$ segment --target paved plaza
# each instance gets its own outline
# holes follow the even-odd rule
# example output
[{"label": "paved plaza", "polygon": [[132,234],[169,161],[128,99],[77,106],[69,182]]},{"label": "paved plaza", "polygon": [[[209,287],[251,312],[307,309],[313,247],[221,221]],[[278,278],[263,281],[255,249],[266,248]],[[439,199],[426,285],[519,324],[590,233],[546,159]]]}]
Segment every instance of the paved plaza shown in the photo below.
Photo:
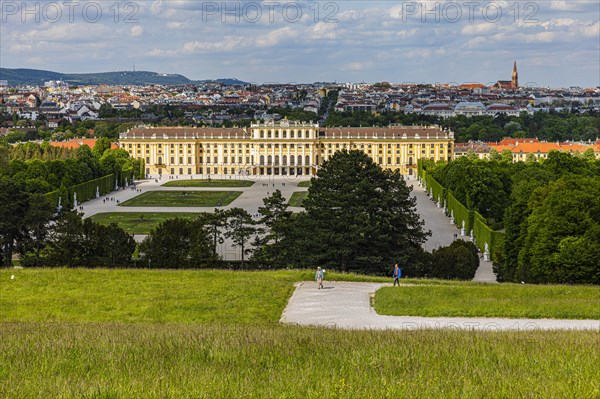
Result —
[{"label": "paved plaza", "polygon": [[[216,207],[159,207],[155,206],[143,207],[125,207],[117,205],[145,192],[157,191],[242,191],[241,195],[229,205],[220,208],[227,209],[235,207],[243,208],[253,215],[258,214],[258,208],[263,206],[263,199],[278,189],[286,199],[290,198],[293,192],[300,191],[308,191],[303,187],[298,187],[298,182],[310,180],[308,176],[299,177],[267,176],[250,176],[243,179],[256,182],[252,187],[166,187],[162,185],[173,180],[186,180],[190,178],[182,176],[178,179],[171,179],[167,176],[163,176],[140,181],[136,183],[136,188],[141,190],[141,193],[129,187],[113,192],[105,196],[82,203],[85,218],[99,213],[116,212],[145,213],[158,212],[213,212]],[[414,178],[408,178],[407,184],[413,187],[412,195],[417,199],[417,210],[425,222],[425,229],[433,232],[424,245],[427,251],[452,243],[455,233],[460,235],[460,229],[450,223],[449,218],[444,215],[443,210],[439,208],[430,200],[425,192]],[[496,282],[491,262],[482,262],[475,276],[474,281],[485,282]],[[226,240],[218,250],[226,260],[239,260],[241,257],[239,249],[233,246],[230,240]],[[195,175],[194,180],[206,178],[206,176]],[[145,236],[135,236],[137,241],[141,241]],[[290,207],[294,211],[299,211],[303,209]],[[112,196],[113,201],[109,200]],[[466,239],[469,237],[460,237]]]},{"label": "paved plaza", "polygon": [[301,282],[296,284],[296,289],[282,315],[280,322],[302,325],[319,326],[346,329],[369,329],[376,330],[399,329],[409,330],[420,329],[438,329],[443,328],[492,331],[505,330],[517,331],[532,330],[600,330],[600,320],[520,319],[496,318],[444,317],[386,316],[377,314],[371,305],[371,298],[378,289],[392,284],[324,281],[324,289],[317,289],[316,282]]}]

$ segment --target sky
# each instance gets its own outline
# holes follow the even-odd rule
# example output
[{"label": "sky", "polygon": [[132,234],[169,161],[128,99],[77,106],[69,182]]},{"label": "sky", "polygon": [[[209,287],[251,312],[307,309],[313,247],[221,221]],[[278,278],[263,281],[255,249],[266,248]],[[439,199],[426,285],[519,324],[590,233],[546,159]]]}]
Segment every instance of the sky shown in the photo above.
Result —
[{"label": "sky", "polygon": [[517,61],[520,85],[549,87],[600,86],[600,1],[514,1],[462,1],[426,0],[414,2],[392,1],[290,1],[203,1],[199,0],[105,1],[64,0],[31,2],[0,0],[0,66],[7,68],[32,68],[68,73],[120,71],[133,69],[185,75],[191,79],[237,78],[252,83],[309,83],[314,81],[417,83],[475,83],[492,84],[498,80],[510,80],[513,62]]}]

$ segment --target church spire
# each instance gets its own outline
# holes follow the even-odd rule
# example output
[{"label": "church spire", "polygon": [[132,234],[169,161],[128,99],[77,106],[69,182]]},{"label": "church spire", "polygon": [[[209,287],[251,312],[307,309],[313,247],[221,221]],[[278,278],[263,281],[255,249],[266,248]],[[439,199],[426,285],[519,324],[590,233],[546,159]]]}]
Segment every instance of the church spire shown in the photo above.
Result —
[{"label": "church spire", "polygon": [[516,59],[514,62],[512,74],[511,86],[514,90],[515,89],[519,88],[518,78],[518,74],[517,70]]}]

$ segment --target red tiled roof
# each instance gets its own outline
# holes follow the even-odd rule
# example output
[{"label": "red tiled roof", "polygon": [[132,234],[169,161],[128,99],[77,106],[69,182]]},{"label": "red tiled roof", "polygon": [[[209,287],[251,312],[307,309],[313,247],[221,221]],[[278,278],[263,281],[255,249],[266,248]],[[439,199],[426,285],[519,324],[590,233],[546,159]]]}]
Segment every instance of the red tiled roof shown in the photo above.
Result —
[{"label": "red tiled roof", "polygon": [[[52,146],[66,148],[74,149],[78,148],[83,145],[87,145],[92,149],[95,145],[98,139],[88,139],[76,138],[68,141],[60,142],[50,142],[49,144]],[[119,147],[115,143],[111,143],[111,149],[116,149]]]}]

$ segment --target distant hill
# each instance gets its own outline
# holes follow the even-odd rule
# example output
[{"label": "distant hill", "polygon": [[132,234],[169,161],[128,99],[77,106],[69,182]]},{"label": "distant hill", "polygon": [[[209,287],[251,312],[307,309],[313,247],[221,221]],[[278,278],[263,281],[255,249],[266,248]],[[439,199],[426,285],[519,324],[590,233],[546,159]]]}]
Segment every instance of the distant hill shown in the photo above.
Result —
[{"label": "distant hill", "polygon": [[[53,80],[60,80],[73,85],[97,85],[101,84],[116,85],[174,85],[195,84],[199,81],[193,81],[182,75],[174,74],[164,74],[146,71],[127,71],[80,74],[66,74],[50,71],[31,69],[16,69],[0,68],[0,80],[7,80],[10,86],[25,85],[41,85],[45,82]],[[219,82],[226,85],[247,84],[236,79],[227,78],[223,79],[209,80]]]},{"label": "distant hill", "polygon": [[246,85],[250,83],[239,80],[235,78],[225,78],[223,79],[218,79],[214,80],[216,81],[223,84],[227,86],[234,85]]}]

